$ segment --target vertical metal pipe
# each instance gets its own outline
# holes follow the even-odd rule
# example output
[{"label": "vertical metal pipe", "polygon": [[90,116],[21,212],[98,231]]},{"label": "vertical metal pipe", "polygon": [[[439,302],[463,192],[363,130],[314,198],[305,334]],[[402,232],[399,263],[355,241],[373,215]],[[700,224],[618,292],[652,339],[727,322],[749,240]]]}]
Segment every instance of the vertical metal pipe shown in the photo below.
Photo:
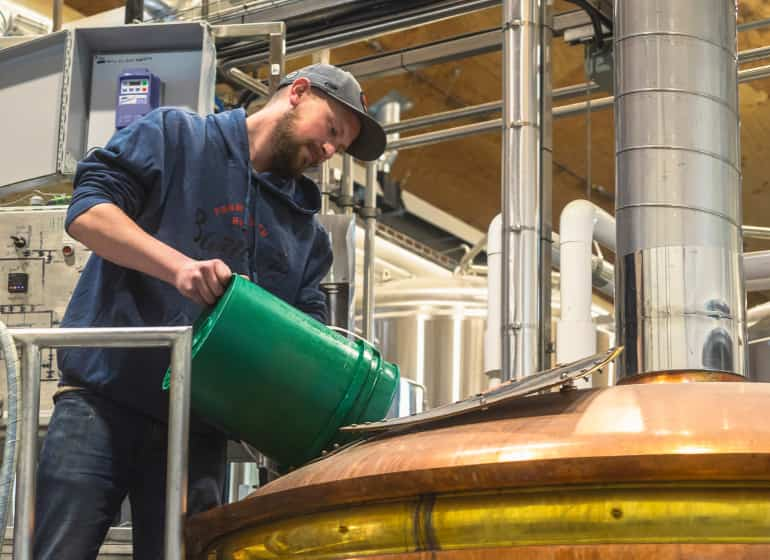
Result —
[{"label": "vertical metal pipe", "polygon": [[16,509],[14,517],[14,560],[31,560],[33,556],[34,512],[36,491],[37,439],[39,419],[40,389],[40,348],[37,344],[26,343],[23,348],[24,356],[24,370],[22,380],[22,423],[19,444],[19,458],[17,466],[16,495]]},{"label": "vertical metal pipe", "polygon": [[209,0],[201,0],[201,20],[205,21],[208,19],[209,13]]},{"label": "vertical metal pipe", "polygon": [[[330,213],[330,165],[328,160],[324,160],[319,167],[319,186],[321,194],[321,203],[320,214],[325,215]],[[330,49],[325,49],[313,54],[312,59],[313,63],[329,64],[330,60]]]},{"label": "vertical metal pipe", "polygon": [[745,375],[746,336],[743,275],[740,258],[742,248],[741,223],[739,122],[737,96],[736,2],[732,0],[615,0],[615,62],[617,275],[616,319],[619,342],[626,348],[620,362],[619,380],[651,372],[679,370],[713,370]]},{"label": "vertical metal pipe", "polygon": [[345,153],[343,156],[342,183],[341,188],[340,205],[344,210],[344,214],[349,216],[353,215],[354,197],[354,172],[353,157]]},{"label": "vertical metal pipe", "polygon": [[374,318],[375,300],[374,287],[375,279],[374,270],[376,227],[377,195],[377,162],[367,162],[366,171],[366,186],[364,206],[362,210],[365,222],[364,263],[363,323],[363,337],[372,342],[374,333]]},{"label": "vertical metal pipe", "polygon": [[539,362],[536,370],[548,369],[551,365],[553,350],[551,327],[552,323],[551,302],[552,287],[551,282],[553,243],[552,218],[552,170],[553,152],[552,131],[553,113],[552,106],[553,90],[551,68],[551,51],[553,32],[553,17],[552,10],[553,0],[541,0],[540,57],[540,86],[541,94],[540,121],[541,125],[540,168],[540,176],[539,187],[541,199],[539,220],[540,232],[539,272],[540,284],[540,306],[538,318],[539,330]]},{"label": "vertical metal pipe", "polygon": [[539,58],[540,10],[536,0],[503,0],[503,128],[502,151],[502,211],[503,219],[502,252],[503,284],[502,329],[502,372],[505,379],[519,379],[538,370],[541,351],[539,347],[539,327],[541,300],[539,279],[542,199],[538,185],[540,177],[540,109],[538,69]]},{"label": "vertical metal pipe", "polygon": [[191,326],[174,341],[171,350],[171,374],[169,412],[167,469],[165,514],[166,518],[165,535],[165,559],[181,559],[185,557],[184,534],[184,519],[187,509],[188,465],[189,423],[192,332]]},{"label": "vertical metal pipe", "polygon": [[[401,122],[401,103],[398,101],[390,101],[383,104],[378,112],[377,119],[385,126]],[[392,166],[397,156],[397,151],[393,150],[388,150],[380,158],[380,164],[382,171],[386,174],[390,174]],[[401,134],[397,131],[387,133],[386,139],[389,144],[398,140]]]},{"label": "vertical metal pipe", "polygon": [[284,74],[285,64],[285,26],[282,33],[271,33],[269,36],[269,89],[271,94],[275,92],[278,88],[280,81]]},{"label": "vertical metal pipe", "polygon": [[63,0],[53,0],[52,11],[52,32],[55,32],[61,30],[63,18]]}]

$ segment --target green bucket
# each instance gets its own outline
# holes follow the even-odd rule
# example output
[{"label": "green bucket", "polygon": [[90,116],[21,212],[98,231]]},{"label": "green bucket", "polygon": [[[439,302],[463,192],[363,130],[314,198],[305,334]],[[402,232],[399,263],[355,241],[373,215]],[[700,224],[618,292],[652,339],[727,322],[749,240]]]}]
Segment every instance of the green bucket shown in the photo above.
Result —
[{"label": "green bucket", "polygon": [[[395,394],[399,376],[398,367],[383,360],[377,349],[363,340],[351,341],[242,277],[235,275],[217,305],[203,313],[195,323],[192,348],[191,406],[196,413],[231,436],[248,442],[262,453],[285,466],[298,466],[320,455],[322,451],[344,440],[338,429],[343,425],[380,420],[386,415]],[[168,373],[163,388],[168,388]]]}]

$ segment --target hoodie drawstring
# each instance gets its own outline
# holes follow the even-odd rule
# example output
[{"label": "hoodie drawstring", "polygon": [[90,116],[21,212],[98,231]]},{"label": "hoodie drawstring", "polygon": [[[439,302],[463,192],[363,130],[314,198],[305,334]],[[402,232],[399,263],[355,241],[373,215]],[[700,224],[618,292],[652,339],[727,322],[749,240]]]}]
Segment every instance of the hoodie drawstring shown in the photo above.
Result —
[{"label": "hoodie drawstring", "polygon": [[242,220],[244,234],[248,235],[248,231],[251,224],[251,235],[248,254],[248,267],[250,280],[258,285],[258,276],[256,268],[256,255],[258,239],[257,238],[257,230],[256,203],[252,213],[252,190],[258,188],[258,182],[252,180],[252,168],[250,162],[247,166],[248,178],[246,198]]}]

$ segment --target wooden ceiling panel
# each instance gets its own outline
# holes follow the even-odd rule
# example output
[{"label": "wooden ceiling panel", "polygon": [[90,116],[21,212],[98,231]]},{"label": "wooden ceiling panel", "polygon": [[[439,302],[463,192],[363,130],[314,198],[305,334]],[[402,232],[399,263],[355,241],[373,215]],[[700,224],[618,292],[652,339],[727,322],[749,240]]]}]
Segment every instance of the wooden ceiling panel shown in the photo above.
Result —
[{"label": "wooden ceiling panel", "polygon": [[125,5],[125,1],[121,0],[68,0],[64,3],[86,16],[94,15],[105,11],[120,7]]}]

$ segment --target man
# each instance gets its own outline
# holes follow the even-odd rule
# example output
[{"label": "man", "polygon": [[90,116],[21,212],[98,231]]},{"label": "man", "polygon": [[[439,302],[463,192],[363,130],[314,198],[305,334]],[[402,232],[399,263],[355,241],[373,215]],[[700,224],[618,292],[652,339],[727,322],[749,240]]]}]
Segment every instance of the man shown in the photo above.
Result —
[{"label": "man", "polygon": [[[66,221],[67,231],[94,251],[72,296],[61,326],[78,327],[190,325],[205,305],[212,305],[222,295],[233,273],[244,274],[279,297],[323,322],[326,315],[325,299],[318,285],[332,263],[329,238],[313,217],[320,207],[319,189],[301,172],[343,151],[363,160],[375,160],[384,150],[385,134],[377,122],[367,115],[364,97],[356,80],[346,72],[329,65],[314,65],[287,75],[266,107],[247,118],[241,109],[203,118],[177,109],[159,109],[117,133],[104,148],[91,152],[78,166],[73,197]],[[167,396],[159,389],[170,358],[167,349],[71,349],[58,352],[62,377],[38,470],[35,543],[35,558],[84,560],[94,557],[126,494],[131,500],[135,559],[147,560],[162,557],[166,448]],[[219,505],[225,472],[225,437],[196,423],[191,429],[188,509],[191,514]]]}]

